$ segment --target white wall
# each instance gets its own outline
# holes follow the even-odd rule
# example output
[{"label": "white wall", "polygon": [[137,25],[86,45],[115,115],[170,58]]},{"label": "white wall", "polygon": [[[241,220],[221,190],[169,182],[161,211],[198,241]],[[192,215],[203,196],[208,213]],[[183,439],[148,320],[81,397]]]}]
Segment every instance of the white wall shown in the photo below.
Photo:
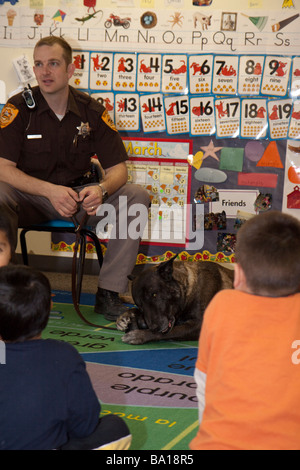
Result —
[{"label": "white wall", "polygon": [[1,47],[0,52],[1,50],[1,58],[0,79],[4,81],[6,85],[6,90],[7,98],[14,90],[18,89],[19,85],[18,78],[13,65],[12,60],[21,56],[26,55],[31,65],[33,65],[32,56],[32,49],[30,48],[25,49],[13,48],[9,47],[7,48]]}]

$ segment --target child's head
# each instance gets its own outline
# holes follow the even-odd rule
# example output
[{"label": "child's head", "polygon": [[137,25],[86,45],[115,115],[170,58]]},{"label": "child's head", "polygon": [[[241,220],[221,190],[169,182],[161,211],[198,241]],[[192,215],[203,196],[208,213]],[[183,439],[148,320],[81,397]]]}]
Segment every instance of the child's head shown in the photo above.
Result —
[{"label": "child's head", "polygon": [[253,217],[245,223],[239,231],[237,236],[236,253],[237,264],[235,284],[235,288],[241,288],[237,286],[240,268],[248,289],[253,294],[273,297],[277,297],[290,295],[300,291],[300,222],[295,218],[282,212],[270,211]]},{"label": "child's head", "polygon": [[11,261],[14,256],[16,244],[16,234],[13,228],[12,223],[12,219],[9,212],[9,209],[2,205],[0,208],[0,267],[7,265]]},{"label": "child's head", "polygon": [[24,266],[12,265],[0,267],[0,337],[3,341],[12,342],[19,342],[31,339],[40,334],[46,326],[48,321],[51,305],[51,290],[49,281],[43,274],[33,269]]},{"label": "child's head", "polygon": [[6,232],[0,228],[0,267],[8,265],[11,260],[12,254],[11,246],[8,239]]}]

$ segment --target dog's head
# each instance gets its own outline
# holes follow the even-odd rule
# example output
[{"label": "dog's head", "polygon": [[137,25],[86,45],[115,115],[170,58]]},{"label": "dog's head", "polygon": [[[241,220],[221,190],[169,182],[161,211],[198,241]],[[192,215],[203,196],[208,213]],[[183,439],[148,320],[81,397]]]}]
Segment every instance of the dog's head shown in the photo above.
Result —
[{"label": "dog's head", "polygon": [[180,288],[177,281],[173,277],[173,263],[177,256],[176,256],[167,261],[155,267],[151,267],[143,272],[137,277],[129,277],[132,281],[132,295],[136,305],[143,315],[145,323],[150,330],[154,332],[167,333],[172,329],[176,321],[176,316],[180,309]]}]

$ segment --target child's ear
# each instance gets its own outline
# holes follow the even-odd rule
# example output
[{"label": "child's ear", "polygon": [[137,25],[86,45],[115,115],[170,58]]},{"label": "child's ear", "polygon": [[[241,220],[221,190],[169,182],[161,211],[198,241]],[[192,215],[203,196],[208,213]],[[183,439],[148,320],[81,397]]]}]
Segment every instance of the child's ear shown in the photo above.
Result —
[{"label": "child's ear", "polygon": [[234,269],[234,273],[235,271],[234,278],[234,287],[236,290],[240,290],[246,292],[248,292],[248,288],[246,279],[245,274],[240,264],[236,263],[235,262]]}]

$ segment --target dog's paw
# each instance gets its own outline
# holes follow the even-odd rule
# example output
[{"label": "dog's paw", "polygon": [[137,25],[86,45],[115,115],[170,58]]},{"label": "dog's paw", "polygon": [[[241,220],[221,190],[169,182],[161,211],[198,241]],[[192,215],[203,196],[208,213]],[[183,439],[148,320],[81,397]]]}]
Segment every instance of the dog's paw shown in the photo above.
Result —
[{"label": "dog's paw", "polygon": [[150,330],[132,330],[123,336],[122,338],[122,342],[134,345],[138,345],[146,343],[149,340],[147,336],[147,332]]},{"label": "dog's paw", "polygon": [[125,331],[128,329],[130,324],[131,324],[135,317],[134,313],[132,311],[128,310],[118,317],[117,321],[116,322],[117,329],[121,331]]}]

